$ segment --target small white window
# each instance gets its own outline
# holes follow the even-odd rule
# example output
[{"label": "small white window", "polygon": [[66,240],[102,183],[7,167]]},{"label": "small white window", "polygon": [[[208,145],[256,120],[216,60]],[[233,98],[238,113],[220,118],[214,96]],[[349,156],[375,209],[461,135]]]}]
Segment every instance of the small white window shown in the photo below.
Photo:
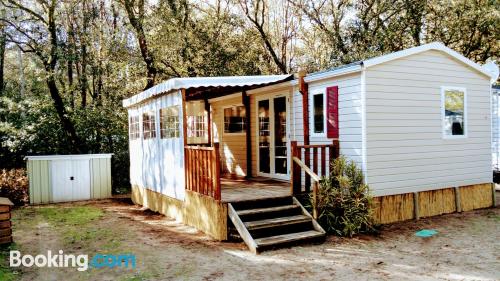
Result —
[{"label": "small white window", "polygon": [[311,114],[312,112],[312,135],[323,136],[325,133],[325,97],[324,93],[317,93],[312,95]]},{"label": "small white window", "polygon": [[162,139],[175,138],[179,138],[180,136],[179,110],[179,106],[172,106],[166,108],[160,109],[160,134]]},{"label": "small white window", "polygon": [[143,139],[147,139],[156,138],[156,129],[155,114],[154,110],[149,112],[143,113]]},{"label": "small white window", "polygon": [[235,106],[224,108],[224,133],[245,133],[246,125],[246,111],[244,105],[238,105],[240,106]]},{"label": "small white window", "polygon": [[467,136],[467,102],[466,89],[458,87],[441,87],[442,108],[443,136],[445,138],[463,138]]},{"label": "small white window", "polygon": [[131,116],[129,119],[129,139],[131,140],[135,140],[140,138],[140,116]]}]

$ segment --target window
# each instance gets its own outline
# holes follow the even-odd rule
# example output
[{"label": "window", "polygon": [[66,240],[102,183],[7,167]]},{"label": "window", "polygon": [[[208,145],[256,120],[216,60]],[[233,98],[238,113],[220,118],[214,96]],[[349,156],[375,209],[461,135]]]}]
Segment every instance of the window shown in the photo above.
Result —
[{"label": "window", "polygon": [[467,124],[466,107],[467,100],[466,97],[466,92],[465,88],[449,87],[442,87],[441,91],[442,97],[442,101],[443,133],[443,137],[448,138],[461,137],[465,137],[467,132],[466,128]]},{"label": "window", "polygon": [[156,133],[155,118],[154,112],[146,112],[148,113],[143,113],[143,138],[146,139],[154,138],[156,137]]},{"label": "window", "polygon": [[135,140],[140,138],[140,117],[138,116],[131,116],[129,119],[129,139],[131,140]]},{"label": "window", "polygon": [[314,94],[313,97],[313,129],[313,133],[316,134],[322,134],[325,132],[324,127],[325,123],[324,104],[324,94],[320,93],[321,94]]},{"label": "window", "polygon": [[197,115],[195,116],[188,116],[188,137],[195,138],[204,138],[206,135],[206,127],[205,116],[203,115]]},{"label": "window", "polygon": [[245,123],[246,116],[246,112],[245,107],[240,105],[241,106],[235,106],[224,109],[224,133],[244,133],[246,128],[246,121]]},{"label": "window", "polygon": [[179,106],[171,106],[171,107],[160,109],[160,134],[162,139],[175,138],[180,138],[179,119]]}]

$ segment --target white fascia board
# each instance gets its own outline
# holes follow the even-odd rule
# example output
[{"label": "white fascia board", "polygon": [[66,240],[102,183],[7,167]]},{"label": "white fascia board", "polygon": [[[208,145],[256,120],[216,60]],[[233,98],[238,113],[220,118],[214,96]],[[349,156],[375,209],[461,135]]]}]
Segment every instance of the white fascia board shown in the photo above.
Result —
[{"label": "white fascia board", "polygon": [[343,68],[334,70],[310,74],[305,77],[304,80],[307,83],[313,82],[326,79],[332,78],[338,76],[354,73],[362,71],[361,70],[361,62],[360,65],[355,65],[348,67]]},{"label": "white fascia board", "polygon": [[82,159],[86,159],[107,158],[111,158],[113,154],[112,153],[110,154],[89,154],[69,155],[52,155],[32,156],[26,156],[25,155],[24,160],[61,160]]},{"label": "white fascia board", "polygon": [[490,73],[487,71],[480,65],[472,61],[441,43],[439,42],[435,42],[427,44],[407,49],[396,52],[381,56],[366,60],[363,63],[366,68],[367,68],[387,62],[426,51],[431,50],[435,50],[443,52],[451,56],[456,59],[490,78],[492,78]]}]

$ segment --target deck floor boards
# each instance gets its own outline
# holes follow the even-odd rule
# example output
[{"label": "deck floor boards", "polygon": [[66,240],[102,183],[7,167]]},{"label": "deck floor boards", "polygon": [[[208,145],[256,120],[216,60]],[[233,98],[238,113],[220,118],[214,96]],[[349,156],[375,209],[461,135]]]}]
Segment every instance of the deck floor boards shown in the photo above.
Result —
[{"label": "deck floor boards", "polygon": [[264,198],[279,197],[290,196],[290,185],[288,182],[275,180],[266,178],[258,177],[259,178],[245,179],[239,179],[221,178],[221,184],[222,188],[221,192],[222,202],[232,202]]}]

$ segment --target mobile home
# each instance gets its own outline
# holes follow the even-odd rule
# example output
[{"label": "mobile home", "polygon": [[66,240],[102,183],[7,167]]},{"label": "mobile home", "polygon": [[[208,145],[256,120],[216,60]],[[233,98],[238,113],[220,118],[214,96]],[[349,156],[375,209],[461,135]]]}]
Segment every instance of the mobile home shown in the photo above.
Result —
[{"label": "mobile home", "polygon": [[[257,251],[275,243],[286,243],[302,239],[314,239],[324,237],[324,231],[292,195],[311,191],[323,175],[329,174],[329,161],[341,154],[356,162],[362,170],[376,200],[375,218],[381,223],[385,223],[492,206],[494,199],[492,185],[491,72],[439,43],[432,43],[316,73],[291,75],[227,77],[174,78],[123,101],[129,113],[132,198],[135,202],[192,225],[218,239],[227,240],[228,225],[234,225],[250,248]],[[289,226],[277,230],[273,220]],[[265,229],[274,229],[272,237],[266,236]],[[308,223],[309,229],[298,225]]]}]

